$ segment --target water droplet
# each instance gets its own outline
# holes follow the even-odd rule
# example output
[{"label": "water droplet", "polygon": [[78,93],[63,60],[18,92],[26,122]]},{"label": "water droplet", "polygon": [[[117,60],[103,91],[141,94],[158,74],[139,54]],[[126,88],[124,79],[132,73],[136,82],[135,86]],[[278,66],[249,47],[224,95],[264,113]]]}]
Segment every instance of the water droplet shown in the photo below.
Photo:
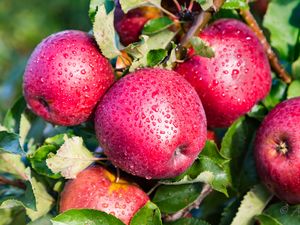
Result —
[{"label": "water droplet", "polygon": [[85,92],[87,92],[91,89],[86,85],[85,85],[82,90]]},{"label": "water droplet", "polygon": [[102,206],[103,208],[107,208],[108,206],[108,204],[107,203],[103,203]]},{"label": "water droplet", "polygon": [[154,105],[151,107],[152,109],[153,110],[156,112],[160,111],[159,110],[159,105]]},{"label": "water droplet", "polygon": [[81,70],[81,74],[86,74],[86,72],[83,68],[83,70]]}]

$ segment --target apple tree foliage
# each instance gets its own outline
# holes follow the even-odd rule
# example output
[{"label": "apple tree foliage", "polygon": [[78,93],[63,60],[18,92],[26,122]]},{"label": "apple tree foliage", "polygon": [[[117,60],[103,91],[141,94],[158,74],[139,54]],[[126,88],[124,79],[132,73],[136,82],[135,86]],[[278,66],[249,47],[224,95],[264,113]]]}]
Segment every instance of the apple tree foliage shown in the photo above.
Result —
[{"label": "apple tree foliage", "polygon": [[[289,205],[276,199],[260,182],[256,172],[253,154],[253,143],[256,132],[261,122],[270,110],[283,100],[300,95],[300,0],[272,0],[260,25],[267,35],[269,41],[285,68],[293,76],[293,82],[287,86],[274,72],[272,89],[267,97],[252,108],[248,114],[240,118],[227,129],[215,129],[220,143],[208,140],[204,149],[190,168],[178,177],[156,181],[150,187],[144,187],[145,191],[151,191],[151,201],[138,211],[131,221],[131,225],[201,225],[216,224],[249,225],[258,222],[263,225],[293,225],[300,224],[300,205]],[[100,211],[85,209],[68,211],[59,215],[57,203],[61,191],[67,179],[72,179],[81,171],[98,160],[102,155],[95,136],[93,125],[89,122],[73,127],[54,126],[33,115],[26,107],[25,100],[21,97],[7,113],[0,126],[0,225],[61,225],[65,224],[80,225],[84,224],[103,225],[114,225],[123,224],[119,219]],[[121,46],[113,24],[114,0],[91,0],[89,13],[93,26],[93,34],[103,54],[114,64],[117,57],[124,51],[133,57],[133,61],[126,72],[134,70],[139,67],[160,67],[171,68],[178,59],[178,45],[173,41],[176,33],[168,29],[174,22],[166,16],[148,21],[144,27],[140,42],[134,43],[126,47]],[[213,20],[229,17],[240,19],[238,10],[248,8],[247,0],[227,0],[218,13],[213,16]],[[119,0],[124,12],[142,5],[160,6],[160,0]],[[214,52],[199,38],[193,37],[190,41],[197,54],[207,57],[214,57]],[[180,217],[173,221],[166,221],[171,217],[192,207],[194,203],[200,201],[199,207],[191,210],[192,217]],[[204,10],[208,10],[215,5],[213,0],[196,0]],[[100,161],[107,166],[113,168],[108,161]],[[136,181],[143,187],[143,180]]]}]

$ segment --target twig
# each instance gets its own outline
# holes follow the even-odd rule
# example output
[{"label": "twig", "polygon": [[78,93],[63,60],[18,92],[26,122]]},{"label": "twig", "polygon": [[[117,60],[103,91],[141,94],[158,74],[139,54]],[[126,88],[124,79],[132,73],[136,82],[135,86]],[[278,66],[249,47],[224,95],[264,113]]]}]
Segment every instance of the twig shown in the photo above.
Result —
[{"label": "twig", "polygon": [[185,208],[173,214],[169,215],[165,217],[165,221],[174,221],[179,219],[180,218],[187,216],[190,211],[195,208],[197,209],[205,198],[212,192],[212,188],[207,184],[206,183],[203,187],[201,192],[197,199]]},{"label": "twig", "polygon": [[240,15],[242,16],[245,21],[256,35],[260,41],[263,46],[268,57],[272,68],[285,83],[289,84],[292,80],[291,76],[289,75],[280,63],[276,55],[272,49],[265,36],[256,21],[251,12],[247,9],[242,9],[244,10],[240,10]]},{"label": "twig", "polygon": [[198,15],[194,21],[192,26],[184,37],[181,42],[182,46],[187,47],[189,46],[189,41],[191,37],[196,36],[197,36],[206,25],[212,17],[213,13],[218,12],[222,5],[224,4],[225,0],[214,0],[214,11],[208,11],[210,10],[204,11],[203,11]]},{"label": "twig", "polygon": [[25,190],[26,188],[25,184],[20,180],[10,180],[4,177],[0,176],[0,184],[13,186],[18,188],[23,189]]}]

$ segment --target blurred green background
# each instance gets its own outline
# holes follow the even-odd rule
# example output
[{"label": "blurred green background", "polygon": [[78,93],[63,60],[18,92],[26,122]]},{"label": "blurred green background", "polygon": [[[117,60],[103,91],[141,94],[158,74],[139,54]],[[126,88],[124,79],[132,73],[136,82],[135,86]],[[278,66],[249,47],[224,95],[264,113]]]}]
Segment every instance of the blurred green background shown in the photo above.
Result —
[{"label": "blurred green background", "polygon": [[48,1],[34,0],[0,0],[0,124],[6,112],[12,105],[15,100],[22,94],[22,78],[24,69],[28,58],[36,45],[44,38],[53,33],[66,29],[76,29],[88,31],[92,28],[88,16],[88,12],[89,0],[52,0]]}]

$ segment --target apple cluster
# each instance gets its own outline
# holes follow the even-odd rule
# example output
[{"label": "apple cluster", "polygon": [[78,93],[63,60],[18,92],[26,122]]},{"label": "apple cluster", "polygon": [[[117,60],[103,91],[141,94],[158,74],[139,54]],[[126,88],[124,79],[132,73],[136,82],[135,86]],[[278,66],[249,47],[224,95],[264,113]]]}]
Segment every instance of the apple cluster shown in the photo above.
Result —
[{"label": "apple cluster", "polygon": [[[215,21],[198,35],[213,49],[215,56],[210,59],[197,55],[190,49],[188,58],[171,70],[160,68],[141,68],[117,80],[109,60],[104,57],[98,48],[93,36],[82,31],[72,30],[63,31],[47,37],[36,47],[29,60],[24,74],[23,91],[29,108],[36,114],[52,124],[66,126],[74,126],[90,120],[94,121],[96,136],[108,159],[117,167],[133,175],[151,179],[171,178],[181,174],[190,167],[203,148],[207,138],[207,129],[228,127],[237,119],[246,113],[269,93],[271,86],[271,72],[268,59],[260,42],[252,31],[242,22],[232,19],[223,19]],[[291,203],[300,203],[299,191],[300,183],[299,176],[300,168],[299,164],[294,164],[300,156],[297,143],[300,139],[295,123],[300,117],[300,99],[294,99],[281,104],[268,115],[258,133],[255,151],[258,171],[264,183],[279,197]],[[149,199],[142,189],[134,184],[124,180],[117,181],[113,174],[101,166],[92,166],[78,174],[77,178],[67,183],[61,196],[60,205],[61,212],[74,208],[93,208],[113,214],[127,224],[133,216]],[[116,10],[115,19],[115,27],[124,46],[137,41],[145,23],[161,14],[160,10],[145,8],[134,9],[125,15],[120,9]],[[287,158],[285,166],[279,163],[283,158]],[[288,169],[289,173],[282,173]]]}]

